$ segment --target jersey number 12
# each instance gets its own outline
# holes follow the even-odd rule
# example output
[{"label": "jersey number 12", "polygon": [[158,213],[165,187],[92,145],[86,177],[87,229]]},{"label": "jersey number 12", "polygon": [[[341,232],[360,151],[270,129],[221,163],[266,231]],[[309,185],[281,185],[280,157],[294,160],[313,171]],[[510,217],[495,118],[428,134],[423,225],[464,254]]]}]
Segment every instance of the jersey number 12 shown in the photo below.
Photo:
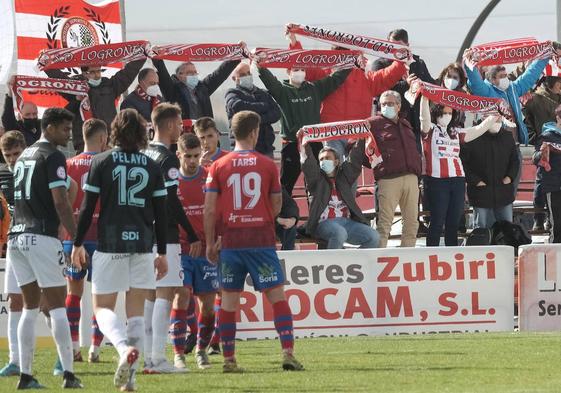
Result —
[{"label": "jersey number 12", "polygon": [[[145,168],[135,167],[127,169],[127,167],[123,165],[119,165],[112,170],[112,179],[118,181],[118,204],[144,208],[145,204],[145,199],[143,198],[137,197],[137,194],[143,190],[147,185],[149,176]],[[136,181],[130,188],[127,188],[127,180]]]}]

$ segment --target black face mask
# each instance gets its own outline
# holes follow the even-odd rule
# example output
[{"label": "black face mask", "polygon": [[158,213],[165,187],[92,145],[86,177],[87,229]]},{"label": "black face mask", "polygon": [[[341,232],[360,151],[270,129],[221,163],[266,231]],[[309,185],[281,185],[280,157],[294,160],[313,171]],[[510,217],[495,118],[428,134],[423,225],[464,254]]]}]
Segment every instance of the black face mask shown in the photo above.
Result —
[{"label": "black face mask", "polygon": [[23,119],[23,126],[26,131],[32,131],[36,132],[40,131],[40,119]]}]

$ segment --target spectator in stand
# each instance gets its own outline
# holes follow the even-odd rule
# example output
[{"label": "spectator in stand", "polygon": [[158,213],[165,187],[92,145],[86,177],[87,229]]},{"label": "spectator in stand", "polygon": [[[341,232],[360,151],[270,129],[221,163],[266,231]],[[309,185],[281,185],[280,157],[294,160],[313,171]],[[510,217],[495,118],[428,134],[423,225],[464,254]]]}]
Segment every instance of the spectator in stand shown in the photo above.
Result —
[{"label": "spectator in stand", "polygon": [[[357,68],[353,69],[343,84],[333,93],[325,98],[321,105],[320,116],[321,123],[351,120],[359,120],[371,117],[372,107],[372,99],[393,86],[406,74],[407,70],[404,63],[395,61],[387,68],[377,71],[364,70]],[[340,139],[327,142],[324,144],[334,148],[338,153],[340,157],[347,157],[347,139]],[[330,74],[330,70],[318,69],[309,69],[306,74],[307,80],[311,82],[322,79]],[[292,25],[287,25],[287,32],[290,40],[290,49],[302,49],[302,45],[296,38],[295,34],[288,31]],[[335,46],[330,49],[339,50],[348,50],[344,47]]]},{"label": "spectator in stand", "polygon": [[474,140],[486,132],[492,124],[497,122],[498,117],[488,116],[480,125],[470,128],[460,128],[458,124],[460,120],[458,112],[447,106],[437,105],[429,106],[429,101],[424,95],[421,99],[421,131],[423,135],[423,151],[426,164],[425,193],[430,209],[430,223],[426,239],[426,246],[439,246],[443,227],[445,228],[445,246],[458,246],[458,232],[460,221],[464,211],[465,191],[465,176],[460,157],[460,144]]},{"label": "spectator in stand", "polygon": [[8,88],[5,100],[3,113],[1,118],[3,127],[8,130],[18,130],[23,134],[27,146],[30,146],[38,140],[41,134],[40,120],[38,117],[38,107],[32,102],[24,102],[20,112],[16,115],[13,104],[12,89],[15,77],[11,77],[8,83]]},{"label": "spectator in stand", "polygon": [[513,180],[517,177],[520,165],[518,149],[515,144],[512,132],[506,129],[501,121],[494,122],[487,132],[475,140],[463,145],[460,153],[466,177],[468,198],[470,205],[474,207],[475,227],[491,228],[495,222],[503,220],[512,222],[512,204],[515,199]]},{"label": "spectator in stand", "polygon": [[[78,79],[87,81],[89,88],[88,94],[89,100],[89,104],[92,117],[102,120],[107,124],[111,124],[117,113],[115,100],[128,89],[145,63],[145,58],[127,63],[125,67],[109,78],[101,76],[103,71],[101,66],[91,66],[81,67],[82,74],[71,78],[72,79]],[[83,98],[78,98],[73,95],[58,93],[62,96],[69,102],[66,108],[74,114],[72,133],[72,141],[77,154],[83,151],[84,143],[82,133],[82,128],[83,122],[80,105]],[[63,70],[54,69],[44,71],[50,78],[71,79]]]},{"label": "spectator in stand", "polygon": [[[539,136],[536,145],[536,151],[533,157],[534,164],[538,165],[536,185],[546,197],[550,220],[552,226],[550,236],[550,243],[561,243],[561,149],[558,148],[561,146],[561,105],[555,109],[555,121],[545,123]],[[552,146],[548,143],[557,144]]]},{"label": "spectator in stand", "polygon": [[149,123],[151,123],[151,115],[152,111],[160,102],[164,101],[159,85],[159,79],[158,74],[154,69],[146,68],[140,71],[138,75],[138,84],[134,91],[127,95],[121,104],[120,109],[121,110],[129,108],[136,109],[141,116]]},{"label": "spectator in stand", "polygon": [[540,77],[550,58],[541,59],[532,62],[516,80],[511,82],[508,77],[505,67],[501,65],[490,67],[486,74],[486,80],[482,79],[474,61],[472,60],[469,48],[464,54],[463,58],[466,72],[468,77],[468,87],[473,94],[486,97],[501,98],[508,102],[514,116],[514,122],[509,120],[503,120],[505,123],[504,128],[511,131],[515,142],[518,147],[518,161],[519,166],[516,178],[512,179],[514,196],[516,195],[521,174],[522,162],[522,156],[519,147],[520,144],[528,145],[529,140],[528,131],[524,119],[519,98],[530,90]]},{"label": "spectator in stand", "polygon": [[[306,70],[293,68],[288,70],[289,79],[281,82],[266,68],[258,67],[259,76],[266,88],[279,105],[283,113],[281,127],[282,146],[281,157],[281,182],[291,196],[295,184],[301,172],[300,158],[296,138],[297,131],[305,125],[317,124],[321,122],[320,115],[321,102],[330,94],[334,92],[344,82],[351,71],[350,69],[341,70],[314,82],[306,82]],[[322,143],[312,143],[311,147],[315,158],[323,146]]]},{"label": "spectator in stand", "polygon": [[207,75],[204,79],[200,80],[198,72],[194,63],[190,62],[186,62],[179,65],[176,69],[175,74],[170,75],[163,60],[158,60],[154,59],[153,63],[157,70],[159,75],[161,89],[166,100],[172,103],[177,103],[182,108],[182,119],[198,119],[202,117],[214,117],[210,96],[217,90],[228,77],[240,62],[239,60],[225,61],[213,72]]},{"label": "spectator in stand", "polygon": [[379,243],[379,234],[368,223],[357,203],[353,189],[353,185],[361,173],[364,152],[365,140],[361,140],[354,144],[347,161],[341,161],[336,150],[330,147],[324,147],[319,153],[319,163],[315,157],[309,142],[305,147],[307,157],[302,166],[311,202],[310,203],[309,216],[306,226],[306,232],[313,237],[327,241],[327,249],[342,249],[345,242],[358,245],[362,248],[376,248]]},{"label": "spectator in stand", "polygon": [[395,91],[389,90],[381,94],[380,100],[382,116],[375,116],[371,121],[371,130],[384,161],[374,168],[374,176],[378,186],[377,227],[380,238],[380,247],[385,248],[389,237],[395,210],[399,204],[403,220],[401,243],[401,247],[414,247],[416,243],[416,238],[418,226],[418,206],[419,192],[418,179],[421,174],[421,156],[417,148],[415,136],[410,123],[405,119],[399,116],[401,105],[401,95]]},{"label": "spectator in stand", "polygon": [[281,250],[294,250],[295,246],[295,241],[297,233],[297,229],[296,225],[299,219],[299,209],[297,204],[293,198],[289,195],[283,187],[282,190],[282,206],[279,215],[277,216],[275,226],[276,234],[282,245]]},{"label": "spectator in stand", "polygon": [[[550,122],[554,122],[556,118],[555,110],[561,103],[561,77],[557,76],[546,76],[541,84],[531,96],[531,98],[526,104],[523,110],[529,135],[529,143],[539,148],[538,141],[544,124]],[[541,182],[536,184],[533,198],[534,208],[543,209],[546,203],[544,194],[540,189]],[[545,214],[541,213],[534,213],[534,230],[544,230]]]},{"label": "spectator in stand", "polygon": [[201,141],[202,153],[200,160],[200,164],[204,167],[208,167],[215,161],[229,153],[230,152],[222,150],[219,146],[219,140],[220,134],[213,119],[208,117],[199,118],[194,124],[193,128],[196,135]]},{"label": "spectator in stand", "polygon": [[275,134],[272,125],[280,119],[281,115],[280,109],[277,104],[268,92],[255,86],[253,80],[249,65],[245,63],[239,63],[234,71],[232,77],[237,87],[228,90],[225,97],[228,120],[230,121],[235,114],[243,110],[250,110],[259,114],[261,118],[259,136],[255,150],[273,159]]}]

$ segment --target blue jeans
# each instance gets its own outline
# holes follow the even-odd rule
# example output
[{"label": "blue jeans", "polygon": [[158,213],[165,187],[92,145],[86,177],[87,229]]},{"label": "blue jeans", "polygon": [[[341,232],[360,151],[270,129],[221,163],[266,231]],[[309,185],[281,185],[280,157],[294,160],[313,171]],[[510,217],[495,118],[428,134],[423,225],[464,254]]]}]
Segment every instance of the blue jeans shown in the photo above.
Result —
[{"label": "blue jeans", "polygon": [[465,178],[461,177],[441,178],[437,178],[426,176],[425,181],[426,188],[425,192],[430,210],[431,217],[426,240],[426,246],[439,246],[443,226],[445,229],[445,246],[458,246],[458,231],[460,220],[464,211],[465,189]]},{"label": "blue jeans", "polygon": [[345,242],[365,248],[374,248],[378,247],[379,241],[379,236],[376,230],[365,224],[360,223],[348,218],[334,218],[325,220],[319,223],[316,232],[316,237],[328,242],[327,249],[342,249]]},{"label": "blue jeans", "polygon": [[512,222],[513,218],[513,208],[512,204],[511,204],[498,208],[484,208],[474,207],[475,225],[476,228],[491,228],[496,221],[507,221]]}]

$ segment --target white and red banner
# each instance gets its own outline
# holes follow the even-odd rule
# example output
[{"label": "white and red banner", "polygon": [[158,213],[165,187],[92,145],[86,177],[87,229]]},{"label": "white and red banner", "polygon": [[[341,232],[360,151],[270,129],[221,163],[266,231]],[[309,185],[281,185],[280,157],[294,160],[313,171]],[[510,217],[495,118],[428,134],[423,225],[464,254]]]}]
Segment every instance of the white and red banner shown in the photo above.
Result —
[{"label": "white and red banner", "polygon": [[[106,0],[93,5],[83,0],[12,0],[1,3],[13,3],[13,30],[10,35],[15,43],[17,56],[16,69],[8,65],[11,74],[15,74],[46,77],[46,75],[36,69],[37,59],[41,51],[51,49],[83,47],[121,42],[123,38],[119,0]],[[53,106],[64,106],[67,102],[57,94],[39,94],[24,92],[24,99],[32,101],[42,108]],[[109,77],[119,70],[120,65],[116,64],[104,68],[104,76]],[[78,68],[69,68],[62,70],[70,76],[81,73]],[[11,57],[12,53],[1,52],[0,59]]]},{"label": "white and red banner", "polygon": [[471,54],[471,59],[479,66],[484,66],[519,63],[531,60],[550,58],[555,52],[551,41],[546,41],[540,42],[534,38],[522,38],[516,39],[486,43],[470,48]]},{"label": "white and red banner", "polygon": [[151,47],[153,53],[151,57],[157,59],[161,59],[186,62],[226,61],[231,60],[241,60],[249,57],[249,53],[247,53],[244,45],[238,44],[233,44],[221,43],[215,44],[202,43],[200,44],[181,44],[159,45]]},{"label": "white and red banner", "polygon": [[[331,140],[344,139],[356,140],[357,139],[366,139],[365,148],[365,153],[369,159],[372,167],[373,168],[382,162],[382,157],[375,140],[372,135],[370,127],[370,122],[367,120],[356,120],[352,121],[345,121],[304,126],[299,136],[300,140],[298,145],[303,147],[310,142],[322,142]],[[305,149],[301,148],[301,162],[306,159]]]},{"label": "white and red banner", "polygon": [[351,68],[361,63],[361,51],[319,50],[258,48],[253,51],[253,57],[259,59],[259,66],[269,68],[309,68],[338,69]]},{"label": "white and red banner", "polygon": [[494,113],[498,112],[508,117],[512,117],[511,111],[508,104],[503,99],[497,98],[477,96],[453,90],[450,90],[444,87],[421,81],[418,82],[419,90],[416,92],[423,95],[432,101],[442,105],[447,106],[460,111],[483,113]]},{"label": "white and red banner", "polygon": [[85,47],[75,48],[65,48],[44,50],[40,54],[38,60],[38,66],[40,70],[58,69],[87,66],[101,66],[123,62],[128,62],[136,60],[145,59],[149,50],[150,45],[148,41],[140,40],[109,44],[103,44]]},{"label": "white and red banner", "polygon": [[357,50],[373,56],[385,58],[398,61],[405,62],[411,57],[409,46],[376,38],[347,33],[340,32],[321,27],[317,27],[305,25],[292,24],[292,28],[289,28],[289,32],[302,36],[333,45],[344,47],[353,50]]},{"label": "white and red banner", "polygon": [[[278,253],[286,277],[285,290],[293,314],[296,337],[421,334],[445,332],[512,331],[514,318],[514,252],[512,247],[502,246],[474,247],[400,248],[349,250],[290,251]],[[241,294],[241,305],[238,317],[237,337],[243,339],[260,338],[276,338],[272,310],[262,294],[253,290],[248,277],[245,289]],[[7,297],[2,293],[0,307],[0,335],[5,336],[7,323]],[[82,311],[86,325],[90,324],[91,313],[89,304]],[[50,336],[49,331],[42,327],[38,336]],[[117,311],[124,320],[122,308]],[[89,337],[89,329],[84,334]]]},{"label": "white and red banner", "polygon": [[531,245],[521,246],[518,262],[519,299],[519,325],[521,331],[561,331],[561,244],[545,244],[543,245]]}]

